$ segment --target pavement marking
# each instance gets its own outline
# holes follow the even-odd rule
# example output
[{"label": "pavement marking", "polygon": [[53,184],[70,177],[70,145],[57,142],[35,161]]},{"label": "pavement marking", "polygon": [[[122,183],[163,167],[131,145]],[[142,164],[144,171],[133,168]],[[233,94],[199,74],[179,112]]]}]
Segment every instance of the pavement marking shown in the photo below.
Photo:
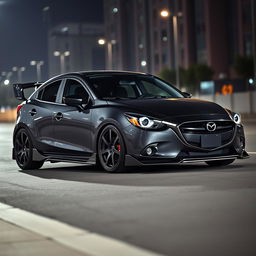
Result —
[{"label": "pavement marking", "polygon": [[0,203],[0,219],[4,220],[53,240],[65,246],[90,255],[97,256],[145,256],[161,256],[159,254],[134,246],[122,241],[105,236],[82,229],[74,227],[65,223],[35,214],[6,204]]}]

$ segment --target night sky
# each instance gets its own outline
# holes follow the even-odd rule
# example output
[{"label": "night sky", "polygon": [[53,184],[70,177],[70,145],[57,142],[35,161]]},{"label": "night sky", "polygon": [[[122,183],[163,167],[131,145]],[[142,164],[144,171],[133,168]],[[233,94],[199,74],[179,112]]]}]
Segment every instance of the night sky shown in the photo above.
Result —
[{"label": "night sky", "polygon": [[[11,71],[13,66],[26,66],[27,70],[23,74],[24,80],[36,79],[36,74],[35,67],[31,67],[29,64],[31,60],[43,60],[47,63],[47,23],[44,21],[42,8],[49,6],[50,21],[52,26],[58,23],[71,21],[76,22],[103,22],[103,0],[0,0],[0,76],[2,71]],[[44,79],[47,74],[47,64],[42,68]]]}]

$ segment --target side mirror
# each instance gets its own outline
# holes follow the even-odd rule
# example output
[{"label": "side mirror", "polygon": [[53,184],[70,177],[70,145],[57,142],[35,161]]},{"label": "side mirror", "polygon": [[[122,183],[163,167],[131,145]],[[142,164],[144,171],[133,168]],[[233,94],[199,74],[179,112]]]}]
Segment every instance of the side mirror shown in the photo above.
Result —
[{"label": "side mirror", "polygon": [[66,105],[78,108],[79,111],[84,111],[88,105],[89,104],[89,100],[85,103],[83,99],[80,98],[66,97],[62,99],[64,100],[63,101]]},{"label": "side mirror", "polygon": [[65,104],[69,106],[78,107],[82,106],[83,102],[83,100],[79,98],[65,97],[63,100]]},{"label": "side mirror", "polygon": [[186,98],[191,98],[192,96],[192,94],[186,92],[182,92],[182,95]]}]

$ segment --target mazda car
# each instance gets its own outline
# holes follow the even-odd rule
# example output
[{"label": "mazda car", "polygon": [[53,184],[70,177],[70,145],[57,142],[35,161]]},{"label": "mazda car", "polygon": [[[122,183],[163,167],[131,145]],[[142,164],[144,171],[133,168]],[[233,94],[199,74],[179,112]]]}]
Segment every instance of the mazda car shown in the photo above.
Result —
[{"label": "mazda car", "polygon": [[[215,103],[191,98],[190,94],[182,92],[170,84],[153,75],[143,73],[119,71],[90,71],[63,74],[55,77],[43,83],[36,83],[14,84],[14,91],[16,98],[23,101],[17,108],[17,120],[13,135],[13,158],[22,170],[41,168],[45,161],[95,164],[109,172],[118,172],[123,170],[128,166],[167,165],[174,164],[204,162],[211,166],[219,166],[231,164],[235,159],[242,159],[248,157],[245,147],[245,137],[240,115],[222,107]],[[26,89],[34,91],[28,98],[25,93]]]}]

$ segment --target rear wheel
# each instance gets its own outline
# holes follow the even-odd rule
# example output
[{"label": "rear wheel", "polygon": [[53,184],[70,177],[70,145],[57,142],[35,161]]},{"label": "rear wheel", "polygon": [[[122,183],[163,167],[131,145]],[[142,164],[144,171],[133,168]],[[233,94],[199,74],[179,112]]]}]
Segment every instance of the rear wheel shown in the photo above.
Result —
[{"label": "rear wheel", "polygon": [[25,129],[20,129],[17,133],[14,140],[14,152],[16,161],[19,167],[24,170],[34,169],[38,169],[42,167],[44,161],[33,161],[32,154],[33,150],[32,141],[28,133]]},{"label": "rear wheel", "polygon": [[225,160],[211,161],[207,161],[206,163],[210,166],[225,166],[230,164],[234,162],[236,160],[234,159],[227,159],[229,160]]},{"label": "rear wheel", "polygon": [[107,125],[102,131],[99,137],[98,144],[98,156],[99,162],[103,169],[109,172],[120,172],[124,170],[125,168],[124,164],[125,160],[125,147],[123,139],[120,133],[116,127],[112,125]]}]

